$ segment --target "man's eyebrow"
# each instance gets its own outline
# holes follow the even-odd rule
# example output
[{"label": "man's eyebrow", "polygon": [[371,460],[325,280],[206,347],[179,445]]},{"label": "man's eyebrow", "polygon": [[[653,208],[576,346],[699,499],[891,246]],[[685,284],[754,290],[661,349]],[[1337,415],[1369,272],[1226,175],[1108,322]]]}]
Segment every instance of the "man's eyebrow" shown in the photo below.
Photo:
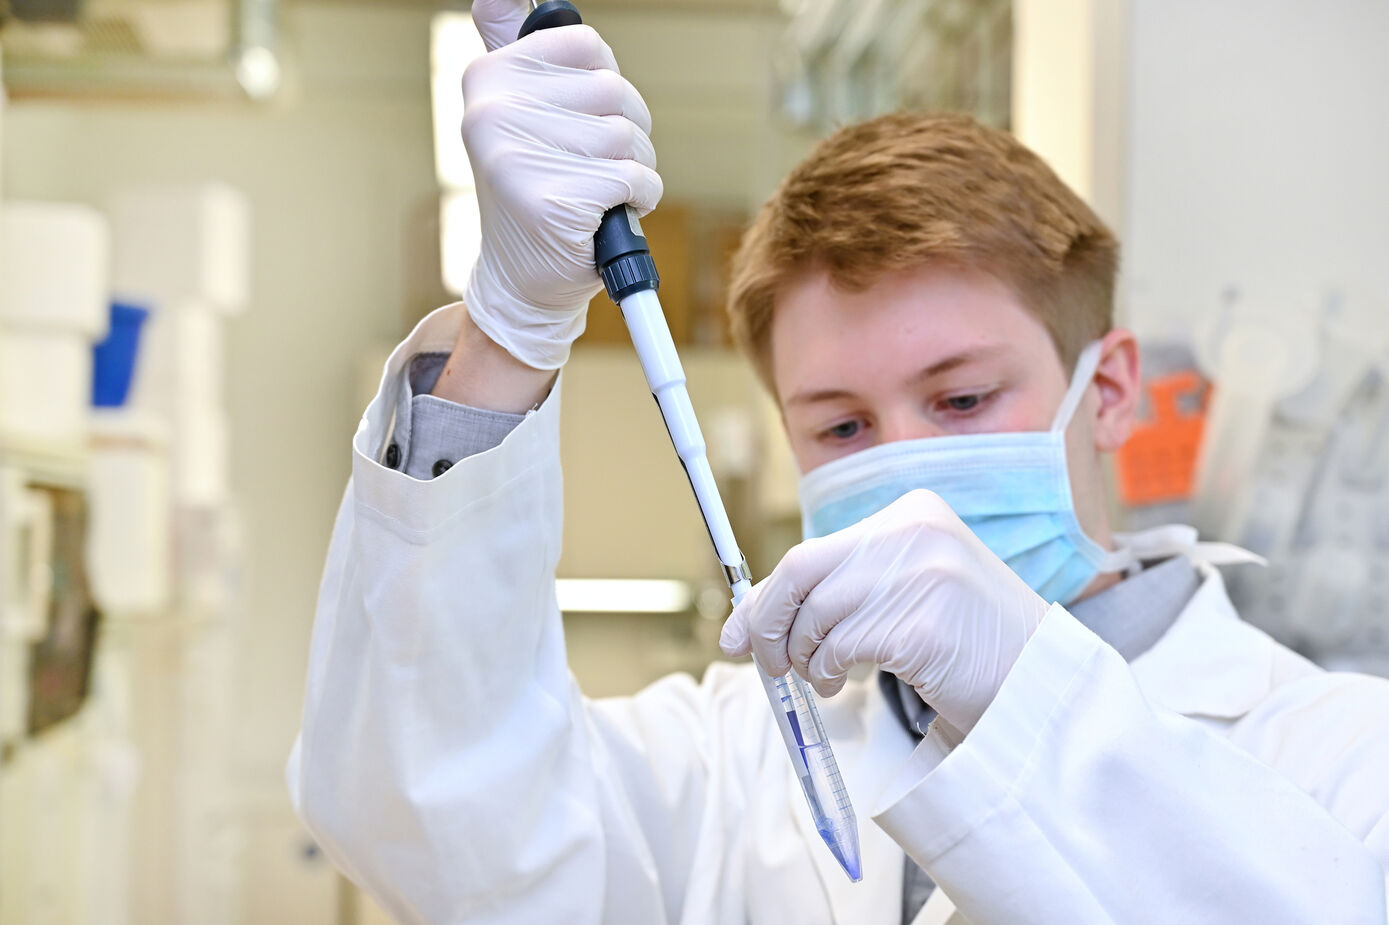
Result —
[{"label": "man's eyebrow", "polygon": [[[1003,352],[1003,348],[999,346],[988,346],[972,349],[944,358],[913,374],[907,381],[912,384],[918,384],[967,364],[981,359],[985,359]],[[856,398],[852,391],[840,388],[804,390],[795,393],[784,402],[786,406],[811,404],[826,401]]]},{"label": "man's eyebrow", "polygon": [[963,351],[938,361],[914,374],[908,381],[913,384],[918,384],[972,362],[982,359],[986,359],[1003,352],[1001,346],[986,346]]},{"label": "man's eyebrow", "polygon": [[855,394],[848,390],[831,388],[832,389],[805,390],[795,393],[785,401],[785,406],[811,404],[824,401],[855,398]]}]

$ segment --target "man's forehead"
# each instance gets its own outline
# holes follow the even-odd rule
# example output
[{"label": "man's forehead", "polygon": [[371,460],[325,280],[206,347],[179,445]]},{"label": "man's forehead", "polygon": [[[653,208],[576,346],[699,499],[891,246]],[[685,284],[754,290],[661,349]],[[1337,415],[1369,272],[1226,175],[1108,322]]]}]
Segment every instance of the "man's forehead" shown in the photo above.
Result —
[{"label": "man's forehead", "polygon": [[809,323],[822,327],[827,323],[860,326],[888,315],[897,318],[928,318],[939,324],[957,321],[967,324],[980,312],[1018,310],[1030,315],[1013,286],[989,270],[960,262],[934,262],[886,272],[860,286],[842,280],[816,264],[791,278],[775,295],[770,321],[771,333]]},{"label": "man's forehead", "polygon": [[1011,355],[1041,361],[1045,352],[1055,355],[1055,347],[1040,320],[1024,306],[1010,287],[984,271],[958,266],[929,265],[885,276],[863,290],[847,290],[833,285],[823,270],[803,274],[778,297],[769,338],[773,373],[779,393],[788,399],[808,385],[849,373],[862,374],[865,366],[890,367],[896,376],[932,377],[969,363]]}]

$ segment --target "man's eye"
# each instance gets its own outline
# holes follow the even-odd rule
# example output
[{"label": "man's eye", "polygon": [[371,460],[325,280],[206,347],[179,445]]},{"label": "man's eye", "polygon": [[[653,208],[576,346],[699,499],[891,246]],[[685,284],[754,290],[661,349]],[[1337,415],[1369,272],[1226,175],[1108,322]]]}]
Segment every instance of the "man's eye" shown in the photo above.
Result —
[{"label": "man's eye", "polygon": [[836,425],[830,428],[825,432],[827,436],[835,439],[844,440],[850,439],[858,433],[860,426],[860,422],[856,420],[849,420]]},{"label": "man's eye", "polygon": [[977,407],[981,400],[981,396],[977,395],[961,395],[948,398],[944,401],[951,411],[966,412],[972,410]]}]

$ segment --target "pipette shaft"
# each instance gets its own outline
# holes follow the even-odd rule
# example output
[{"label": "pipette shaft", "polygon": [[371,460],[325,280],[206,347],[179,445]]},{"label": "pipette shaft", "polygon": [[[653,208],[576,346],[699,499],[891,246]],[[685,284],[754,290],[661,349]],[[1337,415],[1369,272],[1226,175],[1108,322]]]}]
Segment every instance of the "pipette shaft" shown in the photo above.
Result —
[{"label": "pipette shaft", "polygon": [[[644,372],[695,495],[736,606],[751,588],[751,574],[737,545],[707,457],[704,441],[687,392],[685,377],[654,288],[632,290],[619,303]],[[857,822],[809,685],[793,673],[775,678],[756,666],[788,753],[808,803],[817,830],[847,874],[855,881],[862,879]]]},{"label": "pipette shaft", "polygon": [[[704,440],[687,390],[685,376],[657,295],[660,280],[637,216],[629,206],[618,206],[605,213],[595,236],[595,259],[607,292],[621,310],[647,380],[679,458],[685,470],[736,606],[751,588],[751,574],[736,541],[708,461]],[[792,673],[772,678],[758,666],[757,670],[819,834],[852,880],[861,879],[857,822],[807,682]],[[521,38],[537,30],[581,23],[577,9],[567,0],[547,0],[534,6],[519,32]]]}]

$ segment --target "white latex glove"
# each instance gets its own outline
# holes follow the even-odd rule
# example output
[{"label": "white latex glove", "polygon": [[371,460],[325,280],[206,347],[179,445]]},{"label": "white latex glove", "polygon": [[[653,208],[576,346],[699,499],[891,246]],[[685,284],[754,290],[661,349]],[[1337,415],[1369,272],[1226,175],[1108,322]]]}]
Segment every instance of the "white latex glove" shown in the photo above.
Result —
[{"label": "white latex glove", "polygon": [[824,697],[843,688],[849,669],[857,663],[874,663],[905,681],[954,728],[967,735],[995,697],[1004,679],[1049,608],[1047,603],[983,545],[936,494],[917,489],[860,523],[830,535],[805,542],[790,550],[773,572],[751,590],[726,623],[720,643],[730,657],[750,652],[767,672],[776,676],[793,668]]},{"label": "white latex glove", "polygon": [[566,362],[571,344],[584,330],[586,305],[601,286],[594,262],[593,237],[605,210],[626,202],[642,216],[655,207],[663,191],[650,138],[651,116],[639,92],[619,74],[611,50],[591,28],[581,25],[539,31],[512,42],[529,6],[523,3],[476,0],[472,15],[491,52],[473,62],[465,71],[463,136],[472,166],[480,211],[482,246],[464,297],[471,317],[488,336],[529,367],[554,370]]},{"label": "white latex glove", "polygon": [[470,14],[484,42],[486,49],[490,52],[514,42],[523,23],[532,8],[527,0],[473,0]]}]

